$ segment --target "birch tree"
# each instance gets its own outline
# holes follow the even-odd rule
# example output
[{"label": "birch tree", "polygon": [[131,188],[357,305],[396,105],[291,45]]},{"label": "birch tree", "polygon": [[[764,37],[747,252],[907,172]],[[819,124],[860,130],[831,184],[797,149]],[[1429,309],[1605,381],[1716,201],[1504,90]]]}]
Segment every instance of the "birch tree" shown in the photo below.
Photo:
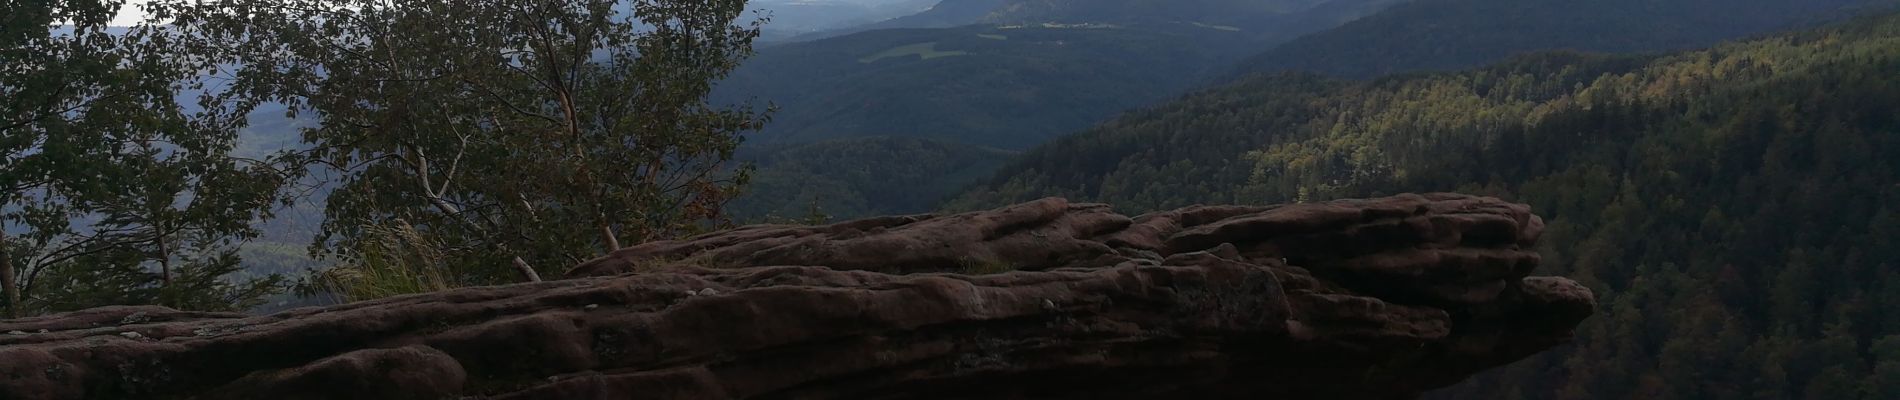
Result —
[{"label": "birch tree", "polygon": [[236,80],[244,96],[289,104],[293,113],[313,116],[315,124],[302,135],[315,150],[310,161],[341,170],[342,178],[329,200],[317,251],[349,259],[381,227],[400,226],[440,245],[459,285],[541,280],[541,275],[617,249],[623,244],[674,236],[721,219],[721,206],[747,178],[746,170],[726,165],[745,133],[761,127],[764,117],[748,108],[719,108],[705,102],[710,88],[749,55],[762,21],[748,21],[744,0],[426,0],[404,1],[352,0],[162,0],[157,16],[173,20],[182,32],[241,55],[244,66]]}]

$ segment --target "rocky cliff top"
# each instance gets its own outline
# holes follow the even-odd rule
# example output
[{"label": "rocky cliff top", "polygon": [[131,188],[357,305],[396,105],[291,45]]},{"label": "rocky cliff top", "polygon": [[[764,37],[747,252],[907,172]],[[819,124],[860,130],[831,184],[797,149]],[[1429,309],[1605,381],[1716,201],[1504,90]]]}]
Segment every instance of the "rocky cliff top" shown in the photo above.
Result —
[{"label": "rocky cliff top", "polygon": [[685,240],[643,244],[573,268],[565,281],[466,289],[257,316],[181,312],[157,307],[112,307],[0,323],[0,399],[204,398],[209,399],[576,399],[865,398],[1145,398],[1212,397],[1377,399],[1409,397],[1564,343],[1594,308],[1590,291],[1564,278],[1527,278],[1540,259],[1532,249],[1543,224],[1527,207],[1489,198],[1436,194],[1296,205],[1195,207],[1130,218],[1099,205],[1051,199],[966,215],[873,218],[824,226],[751,226]]}]

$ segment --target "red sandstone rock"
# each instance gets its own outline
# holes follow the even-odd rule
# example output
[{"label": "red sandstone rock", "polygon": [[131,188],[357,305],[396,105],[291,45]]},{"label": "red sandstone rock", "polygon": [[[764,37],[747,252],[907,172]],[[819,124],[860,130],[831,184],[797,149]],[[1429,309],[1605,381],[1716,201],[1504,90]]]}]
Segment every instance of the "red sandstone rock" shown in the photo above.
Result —
[{"label": "red sandstone rock", "polygon": [[[114,307],[0,323],[0,399],[435,399],[1012,398],[1162,398],[1207,397],[1373,399],[1410,397],[1563,343],[1594,307],[1590,291],[1562,278],[1525,278],[1539,260],[1530,247],[1543,225],[1527,208],[1493,199],[1441,194],[1275,207],[1200,207],[1128,218],[1099,205],[1077,205],[1056,198],[969,215],[878,218],[817,227],[753,226],[680,241],[646,243],[576,267],[564,281],[451,291],[253,317],[181,312],[155,307]],[[1016,269],[981,276],[957,273]]]}]

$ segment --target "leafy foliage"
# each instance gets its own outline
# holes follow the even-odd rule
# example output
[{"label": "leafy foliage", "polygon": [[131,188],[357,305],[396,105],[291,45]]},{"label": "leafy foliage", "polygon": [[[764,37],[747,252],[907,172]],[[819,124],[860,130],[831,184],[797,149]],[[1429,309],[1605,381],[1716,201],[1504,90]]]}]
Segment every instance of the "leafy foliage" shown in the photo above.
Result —
[{"label": "leafy foliage", "polygon": [[745,110],[711,107],[704,100],[712,86],[749,54],[760,24],[742,22],[743,0],[645,0],[628,3],[612,0],[455,2],[451,1],[251,0],[210,3],[168,0],[156,4],[158,18],[174,18],[178,27],[206,43],[231,49],[243,64],[235,74],[235,98],[248,102],[272,101],[287,104],[291,114],[315,114],[315,123],[303,128],[303,140],[312,145],[311,160],[343,171],[337,191],[329,195],[319,249],[358,264],[372,262],[377,226],[407,226],[442,249],[449,282],[477,284],[539,279],[535,267],[560,268],[617,248],[621,240],[637,242],[692,232],[720,219],[720,207],[748,176],[726,167],[744,132],[759,128],[761,117]]},{"label": "leafy foliage", "polygon": [[65,0],[7,3],[0,12],[0,100],[0,157],[0,286],[7,294],[0,299],[10,314],[37,314],[105,304],[160,304],[184,308],[230,310],[272,292],[274,276],[246,282],[225,282],[225,276],[237,270],[233,247],[259,234],[249,222],[269,216],[280,186],[294,177],[273,168],[274,162],[233,157],[236,134],[250,105],[219,103],[205,96],[195,105],[177,100],[178,93],[212,93],[203,74],[224,60],[213,49],[186,43],[167,28],[148,26],[120,30],[105,27],[123,2]]},{"label": "leafy foliage", "polygon": [[1543,241],[1544,273],[1575,277],[1598,292],[1603,308],[1580,329],[1576,346],[1534,358],[1440,393],[1444,398],[1740,398],[1881,399],[1894,390],[1892,343],[1900,339],[1900,319],[1882,309],[1900,297],[1900,115],[1900,74],[1900,16],[1887,16],[1831,28],[1658,57],[1619,57],[1560,53],[1536,55],[1469,72],[1404,76],[1368,82],[1344,82],[1304,75],[1260,75],[1140,113],[1031,152],[955,203],[968,208],[1055,194],[1153,209],[1202,202],[1270,203],[1446,190],[1491,194],[1531,204],[1550,222]]},{"label": "leafy foliage", "polygon": [[235,251],[205,252],[173,256],[169,281],[150,266],[155,262],[131,252],[108,252],[76,258],[64,264],[48,266],[32,281],[34,296],[25,303],[32,312],[57,312],[116,305],[155,304],[182,310],[231,312],[242,312],[265,302],[268,297],[282,292],[288,283],[284,276],[275,274],[258,276],[247,274]]}]

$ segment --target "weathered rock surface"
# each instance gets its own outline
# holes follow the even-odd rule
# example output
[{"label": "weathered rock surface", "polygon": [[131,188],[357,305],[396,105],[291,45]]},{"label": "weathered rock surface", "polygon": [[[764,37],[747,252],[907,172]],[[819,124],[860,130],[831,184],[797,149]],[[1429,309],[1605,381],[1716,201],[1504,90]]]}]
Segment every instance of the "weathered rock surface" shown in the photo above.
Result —
[{"label": "weathered rock surface", "polygon": [[0,399],[442,399],[1001,398],[1168,398],[1201,397],[1378,399],[1410,397],[1563,343],[1594,307],[1590,291],[1562,278],[1526,278],[1539,260],[1531,247],[1543,225],[1526,207],[1486,198],[1439,194],[1269,207],[1199,207],[1129,218],[1103,207],[1050,199],[969,215],[878,218],[817,227],[753,226],[682,241],[647,243],[574,268],[566,281],[468,289],[252,317],[174,311],[155,307],[117,307],[0,323]]}]

